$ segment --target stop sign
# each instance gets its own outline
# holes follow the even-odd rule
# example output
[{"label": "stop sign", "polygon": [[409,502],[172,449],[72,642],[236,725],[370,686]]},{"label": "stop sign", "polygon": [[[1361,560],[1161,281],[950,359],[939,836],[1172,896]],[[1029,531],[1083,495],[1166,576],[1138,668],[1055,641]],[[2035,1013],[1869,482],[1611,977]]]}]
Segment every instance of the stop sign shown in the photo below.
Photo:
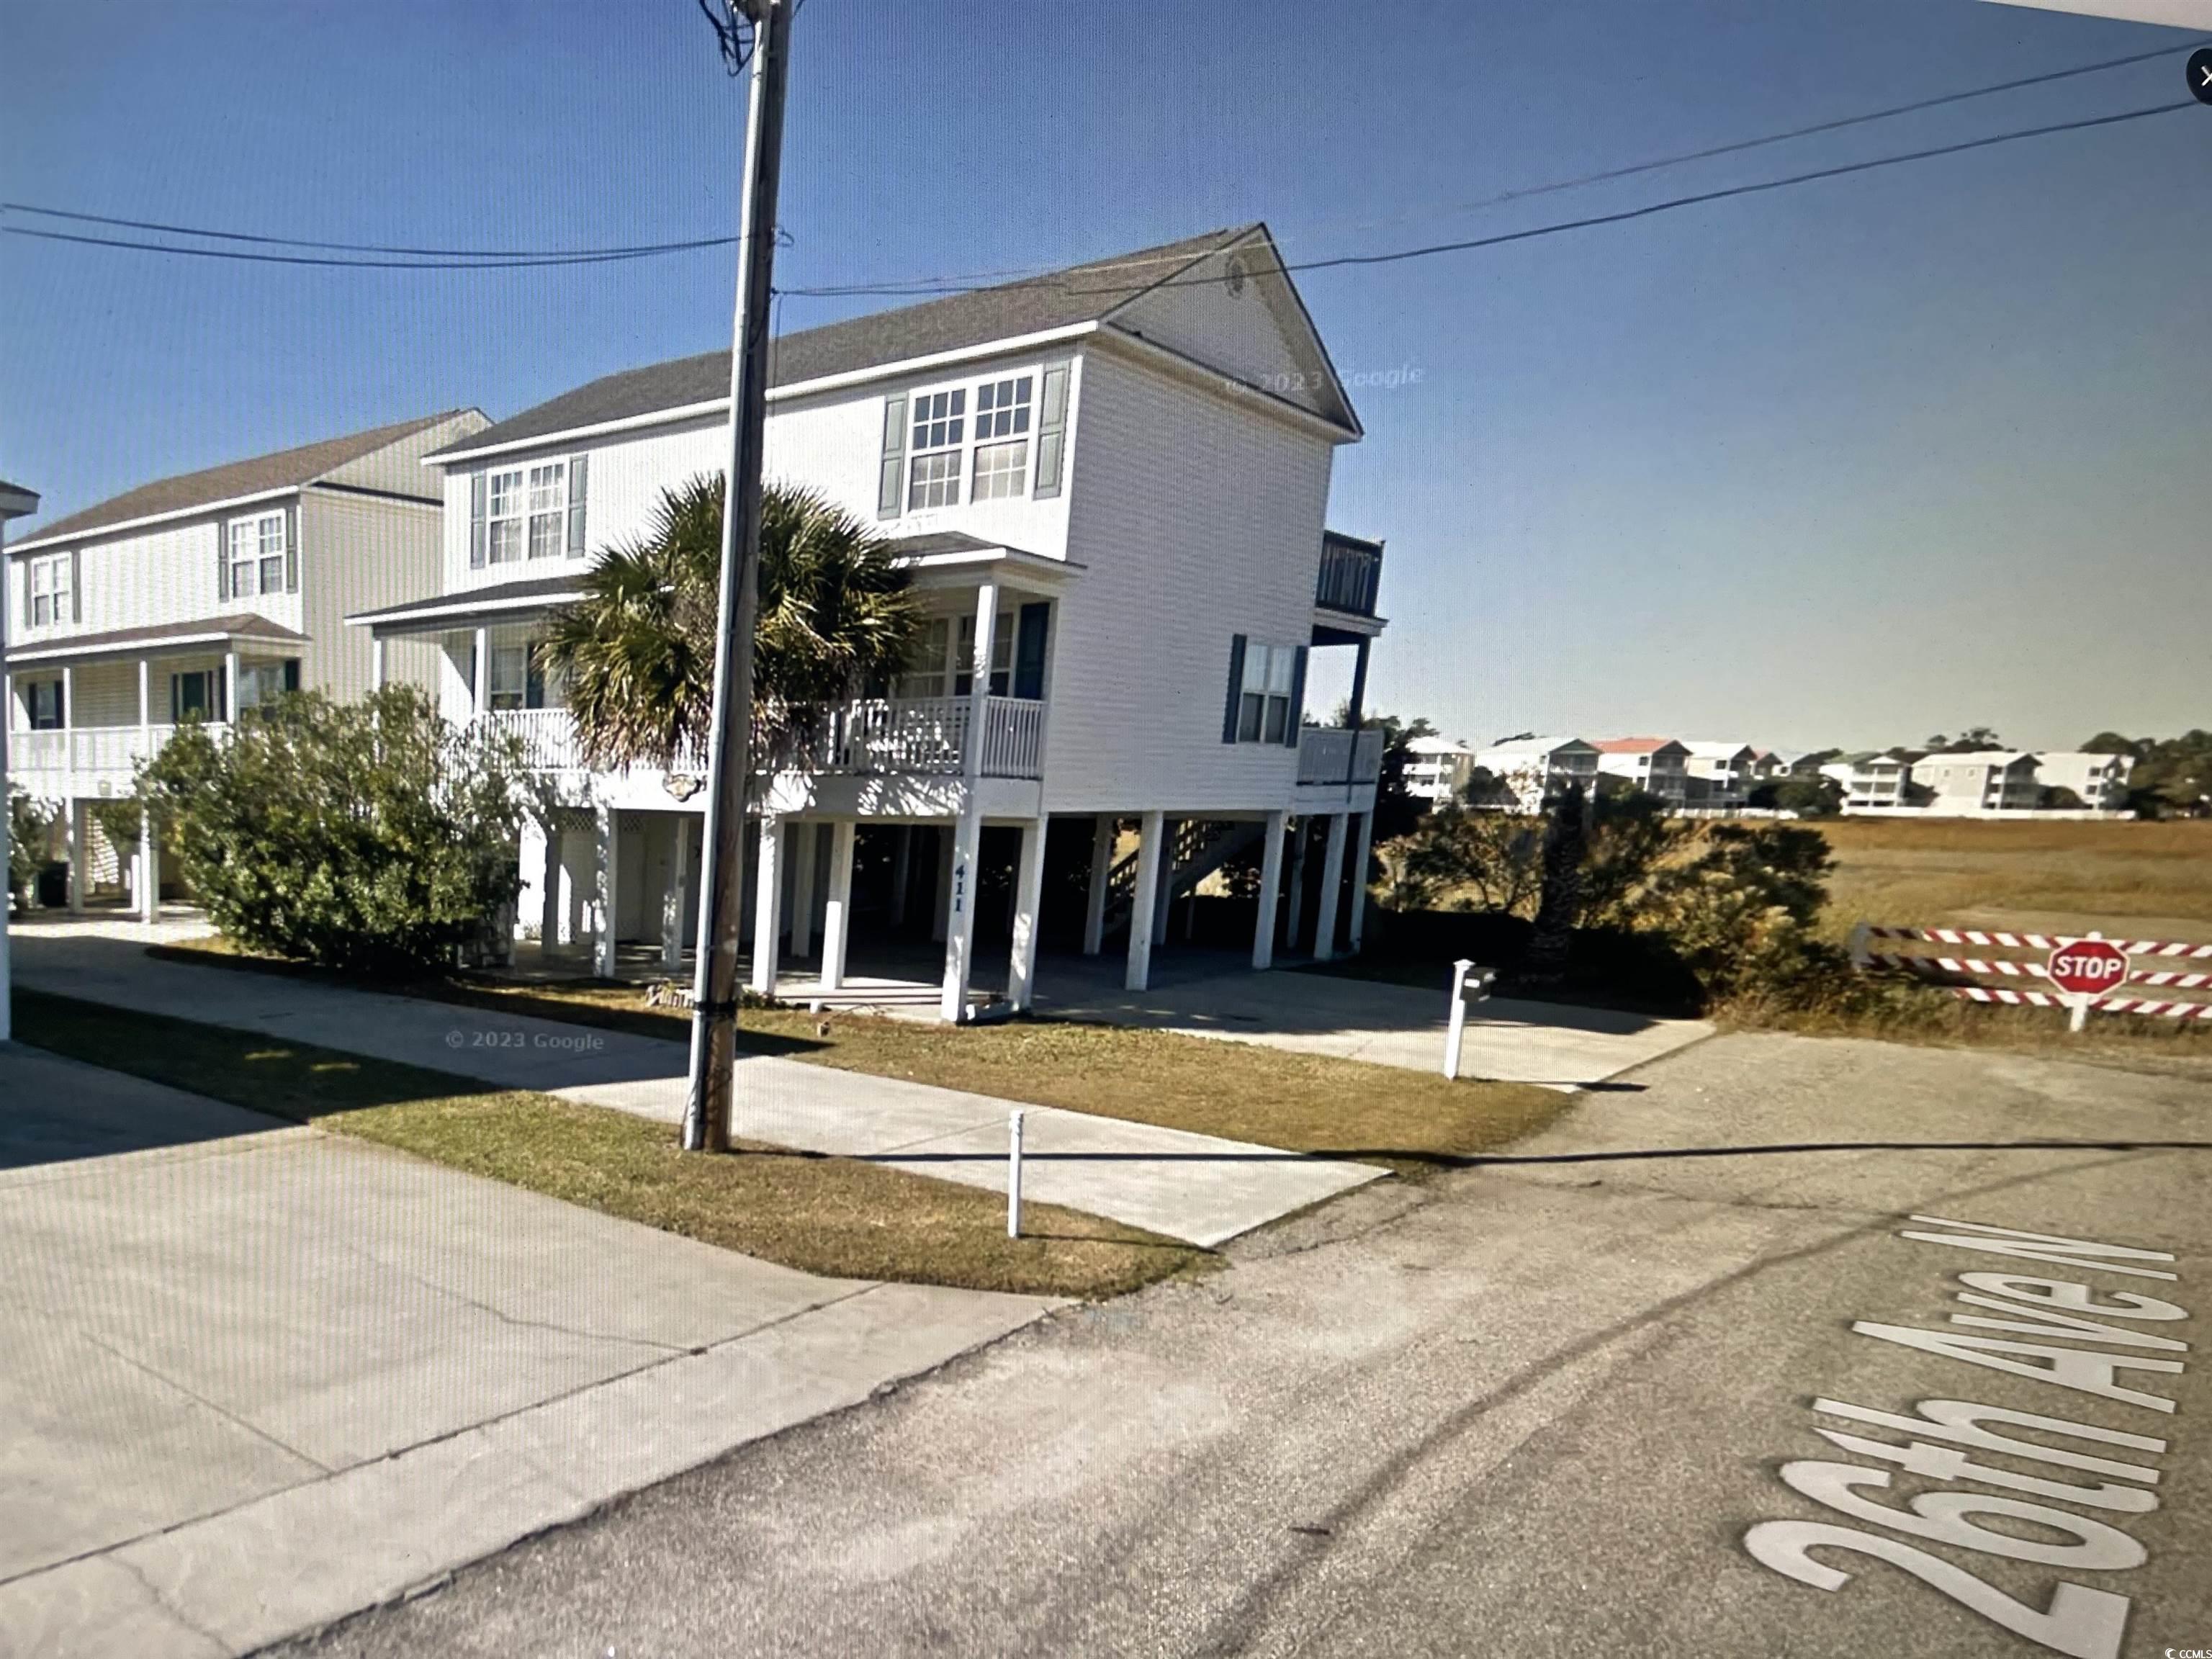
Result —
[{"label": "stop sign", "polygon": [[2112,942],[2086,939],[2063,945],[2051,952],[2046,963],[2050,981],[2062,991],[2081,995],[2093,995],[2115,989],[2125,981],[2129,969],[2128,954]]}]

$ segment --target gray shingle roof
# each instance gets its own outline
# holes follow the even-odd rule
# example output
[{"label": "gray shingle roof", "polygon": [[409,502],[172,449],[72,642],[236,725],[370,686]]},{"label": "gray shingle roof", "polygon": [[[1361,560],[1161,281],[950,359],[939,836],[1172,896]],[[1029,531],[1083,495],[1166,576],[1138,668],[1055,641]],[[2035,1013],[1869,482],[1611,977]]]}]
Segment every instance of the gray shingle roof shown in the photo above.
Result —
[{"label": "gray shingle roof", "polygon": [[24,539],[43,541],[272,490],[303,485],[374,452],[466,411],[456,409],[149,483],[33,531]]},{"label": "gray shingle roof", "polygon": [[9,650],[6,659],[13,665],[52,660],[166,641],[202,641],[223,639],[287,644],[307,644],[309,636],[254,612],[233,612],[196,620],[144,625],[92,634],[69,635],[27,645],[17,644]]},{"label": "gray shingle roof", "polygon": [[[1262,228],[1256,223],[1231,228],[1036,276],[781,336],[771,349],[771,386],[787,386],[1099,319],[1144,289],[1171,278],[1195,261]],[[622,372],[592,381],[478,432],[433,454],[467,452],[727,398],[731,356],[726,349]]]},{"label": "gray shingle roof", "polygon": [[537,599],[556,601],[576,597],[581,591],[585,571],[579,563],[557,574],[460,589],[349,614],[348,623],[397,621],[420,615],[463,617]]}]

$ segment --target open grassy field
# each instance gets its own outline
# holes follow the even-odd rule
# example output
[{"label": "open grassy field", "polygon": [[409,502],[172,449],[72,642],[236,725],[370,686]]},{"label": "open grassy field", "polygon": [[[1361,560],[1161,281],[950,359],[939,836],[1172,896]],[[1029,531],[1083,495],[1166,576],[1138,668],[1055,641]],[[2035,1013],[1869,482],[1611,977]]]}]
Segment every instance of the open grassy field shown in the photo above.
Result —
[{"label": "open grassy field", "polygon": [[1838,939],[1857,921],[1908,926],[1937,925],[2124,934],[2212,943],[2212,821],[2015,823],[1966,819],[1911,820],[1845,817],[1820,823],[1838,860],[1831,884],[1829,926]]}]

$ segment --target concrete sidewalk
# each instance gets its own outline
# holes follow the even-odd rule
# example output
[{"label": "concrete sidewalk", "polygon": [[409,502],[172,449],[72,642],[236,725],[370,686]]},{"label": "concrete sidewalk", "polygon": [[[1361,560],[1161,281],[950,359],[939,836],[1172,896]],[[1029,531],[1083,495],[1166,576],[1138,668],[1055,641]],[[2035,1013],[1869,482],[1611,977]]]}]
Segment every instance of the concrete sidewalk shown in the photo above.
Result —
[{"label": "concrete sidewalk", "polygon": [[[1449,1005],[1449,983],[1425,989],[1312,971],[1250,972],[1239,953],[1184,951],[1159,958],[1152,990],[1134,994],[1121,988],[1120,964],[1101,957],[1051,957],[1040,973],[1039,1008],[1058,1016],[1153,1028],[1430,1072],[1441,1069]],[[1464,1038],[1462,1075],[1570,1089],[1590,1086],[1712,1034],[1706,1022],[1528,1000],[1494,999],[1471,1008]]]},{"label": "concrete sidewalk", "polygon": [[521,1538],[997,1339],[1056,1304],[1041,1298],[817,1278],[397,1154],[14,1046],[0,1045],[0,1233],[9,1243],[0,1312],[0,1654],[170,1657],[238,1654],[398,1595]]},{"label": "concrete sidewalk", "polygon": [[[155,935],[134,923],[105,921],[40,924],[15,933],[16,970],[21,983],[51,992],[458,1073],[500,1086],[549,1092],[672,1122],[681,1119],[685,1094],[684,1045],[670,1041],[252,972],[155,960],[142,946]],[[1209,1247],[1381,1176],[1374,1165],[1313,1158],[1265,1146],[1076,1112],[1031,1107],[1025,1127],[1024,1194]],[[738,1061],[737,1133],[781,1145],[878,1161],[966,1184],[1004,1190],[1008,1101],[765,1055]]]}]

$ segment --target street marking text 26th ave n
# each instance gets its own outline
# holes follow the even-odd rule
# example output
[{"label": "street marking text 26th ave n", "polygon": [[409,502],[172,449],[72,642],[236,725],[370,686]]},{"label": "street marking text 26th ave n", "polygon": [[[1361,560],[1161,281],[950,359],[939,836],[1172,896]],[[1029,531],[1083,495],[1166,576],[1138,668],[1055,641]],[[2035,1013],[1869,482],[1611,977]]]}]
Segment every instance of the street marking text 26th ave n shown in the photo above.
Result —
[{"label": "street marking text 26th ave n", "polygon": [[[2081,1573],[2132,1569],[2148,1559],[2143,1546],[2114,1522],[2076,1510],[2122,1517],[2157,1510],[2159,1469],[2143,1459],[2167,1449],[2166,1438],[2058,1417],[1950,1399],[1921,1400],[1910,1416],[1821,1398],[1812,1404],[1818,1416],[1915,1437],[1903,1444],[1815,1423],[1816,1432],[1846,1452],[1958,1488],[1919,1494],[1901,1509],[1862,1494],[1889,1486],[1890,1473],[1864,1462],[1796,1461],[1781,1466],[1780,1478],[1796,1491],[1847,1516],[1904,1534]],[[2045,1338],[2039,1342],[1858,1320],[1850,1328],[1865,1336],[2159,1413],[2173,1413],[2173,1400],[2123,1380],[2123,1373],[2181,1374],[2189,1345],[2162,1328],[2190,1316],[2181,1305],[2133,1290],[2009,1272],[1962,1272],[1950,1326]],[[1811,1556],[1817,1547],[1885,1559],[2003,1628],[2075,1659],[2116,1659],[2131,1603],[2124,1595],[2066,1579],[2057,1582],[2046,1606],[2037,1607],[1903,1539],[1827,1522],[1777,1520],[1753,1524],[1743,1542],[1756,1560],[1797,1581],[1832,1592],[1851,1576]],[[1925,1216],[1910,1220],[1942,1231],[1904,1230],[1900,1237],[1941,1246],[2138,1279],[2178,1280],[2175,1271],[2136,1264],[2173,1261],[2171,1254]],[[1980,1450],[2098,1478],[2090,1481],[2032,1476],[1972,1460]],[[2066,1542],[2039,1541],[1975,1523],[1974,1516],[2006,1516],[2065,1535]],[[2104,1344],[2100,1348],[2051,1346],[2051,1340]],[[2050,1446],[2020,1430],[2077,1443]]]}]

